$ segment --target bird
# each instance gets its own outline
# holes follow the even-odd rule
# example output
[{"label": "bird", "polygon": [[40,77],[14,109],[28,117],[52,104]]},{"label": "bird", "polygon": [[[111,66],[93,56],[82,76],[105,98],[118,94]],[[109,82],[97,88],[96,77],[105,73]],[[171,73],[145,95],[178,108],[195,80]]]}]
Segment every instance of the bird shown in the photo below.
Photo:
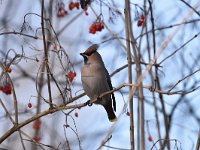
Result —
[{"label": "bird", "polygon": [[115,97],[114,93],[108,94],[99,99],[99,96],[103,93],[108,91],[113,90],[113,89],[111,81],[110,76],[105,66],[101,56],[97,51],[97,50],[99,46],[98,44],[93,44],[84,52],[79,54],[83,57],[84,61],[84,64],[81,69],[81,79],[83,87],[84,90],[86,94],[90,99],[91,100],[97,99],[98,100],[93,103],[102,105],[106,111],[109,121],[113,122],[117,121],[117,118],[114,112],[115,110],[116,112],[116,104]]}]

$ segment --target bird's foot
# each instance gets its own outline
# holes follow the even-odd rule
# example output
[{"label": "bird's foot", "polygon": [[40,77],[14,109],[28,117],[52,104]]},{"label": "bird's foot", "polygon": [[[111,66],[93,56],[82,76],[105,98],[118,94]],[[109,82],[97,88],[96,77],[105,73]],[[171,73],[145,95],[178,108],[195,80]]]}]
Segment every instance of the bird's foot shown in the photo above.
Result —
[{"label": "bird's foot", "polygon": [[101,101],[102,99],[99,95],[97,98],[97,101]]},{"label": "bird's foot", "polygon": [[86,103],[86,105],[91,106],[92,106],[93,102],[92,104],[90,100],[89,99]]}]

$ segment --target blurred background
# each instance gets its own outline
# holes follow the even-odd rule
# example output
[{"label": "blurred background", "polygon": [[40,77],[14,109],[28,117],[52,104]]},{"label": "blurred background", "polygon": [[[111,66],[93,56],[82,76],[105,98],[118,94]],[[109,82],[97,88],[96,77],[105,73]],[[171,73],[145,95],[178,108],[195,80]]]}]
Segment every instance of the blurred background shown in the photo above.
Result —
[{"label": "blurred background", "polygon": [[[200,18],[200,0],[144,0],[130,1],[131,25],[134,41],[126,40],[127,22],[125,18],[125,1],[103,0],[84,1],[68,0],[54,0],[44,1],[44,8],[41,0],[30,1],[24,0],[0,0],[0,6],[0,117],[0,148],[12,150],[17,149],[25,149],[29,150],[44,149],[74,150],[79,149],[90,150],[99,149],[131,149],[130,138],[130,120],[132,114],[129,108],[133,108],[134,125],[135,149],[149,149],[180,149],[184,150],[193,149],[199,145],[197,141],[200,122],[199,98],[200,74],[200,52],[199,48]],[[128,54],[127,41],[137,47],[139,64],[142,72],[146,72],[142,81],[142,87],[143,99],[137,98],[140,92],[136,89],[133,96],[133,106],[129,106],[129,87],[126,86],[115,92],[118,121],[114,123],[109,122],[105,111],[101,105],[84,106],[78,109],[76,106],[90,100],[87,96],[82,95],[71,102],[71,99],[84,93],[81,82],[80,68],[83,64],[83,59],[79,54],[93,44],[100,44],[98,51],[102,57],[106,67],[111,76],[112,83],[115,88],[129,82],[129,77],[127,63]],[[132,67],[132,81],[134,85],[138,81],[137,70],[133,47],[131,47]],[[53,106],[58,107],[65,102],[67,108],[50,113],[49,109],[49,100],[51,96]],[[23,127],[14,132],[10,130],[18,120],[18,124],[23,123]],[[99,29],[93,27],[98,23],[103,26]],[[38,116],[46,111],[46,115]],[[147,70],[149,63],[152,68]],[[141,111],[141,105],[145,107]],[[141,133],[141,127],[145,129]],[[81,9],[81,4],[85,6]],[[68,106],[73,106],[70,110]],[[8,132],[9,136],[5,137]]]}]

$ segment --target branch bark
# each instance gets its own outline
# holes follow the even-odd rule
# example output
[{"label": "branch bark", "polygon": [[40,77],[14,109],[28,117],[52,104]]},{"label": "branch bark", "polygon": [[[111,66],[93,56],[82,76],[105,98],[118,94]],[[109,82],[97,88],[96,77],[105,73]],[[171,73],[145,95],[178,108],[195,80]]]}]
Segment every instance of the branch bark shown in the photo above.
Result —
[{"label": "branch bark", "polygon": [[[125,21],[126,37],[127,54],[128,60],[128,80],[129,84],[132,84],[132,60],[130,48],[130,27],[131,29],[130,24],[131,24],[130,21],[130,2],[129,0],[125,0]],[[134,119],[133,102],[133,92],[131,87],[129,87],[129,103],[130,119],[130,140],[131,150],[134,150],[135,145],[134,142],[135,142],[134,139]]]}]

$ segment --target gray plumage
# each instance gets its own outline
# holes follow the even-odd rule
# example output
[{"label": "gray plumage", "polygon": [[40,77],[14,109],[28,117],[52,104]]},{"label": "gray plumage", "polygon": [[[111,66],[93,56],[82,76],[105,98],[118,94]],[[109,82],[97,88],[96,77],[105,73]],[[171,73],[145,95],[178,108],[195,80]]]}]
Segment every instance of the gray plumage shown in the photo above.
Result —
[{"label": "gray plumage", "polygon": [[[94,99],[98,97],[101,94],[105,92],[113,89],[108,71],[106,69],[100,54],[97,51],[98,46],[99,45],[95,44],[91,46],[83,53],[81,53],[84,59],[84,64],[81,69],[81,77],[83,88],[86,94],[90,99]],[[114,93],[110,94],[109,94],[96,101],[95,103],[98,104],[102,105],[105,109],[108,115],[109,120],[112,121],[116,121],[117,119],[115,115],[114,110],[116,111],[116,105]]]}]

